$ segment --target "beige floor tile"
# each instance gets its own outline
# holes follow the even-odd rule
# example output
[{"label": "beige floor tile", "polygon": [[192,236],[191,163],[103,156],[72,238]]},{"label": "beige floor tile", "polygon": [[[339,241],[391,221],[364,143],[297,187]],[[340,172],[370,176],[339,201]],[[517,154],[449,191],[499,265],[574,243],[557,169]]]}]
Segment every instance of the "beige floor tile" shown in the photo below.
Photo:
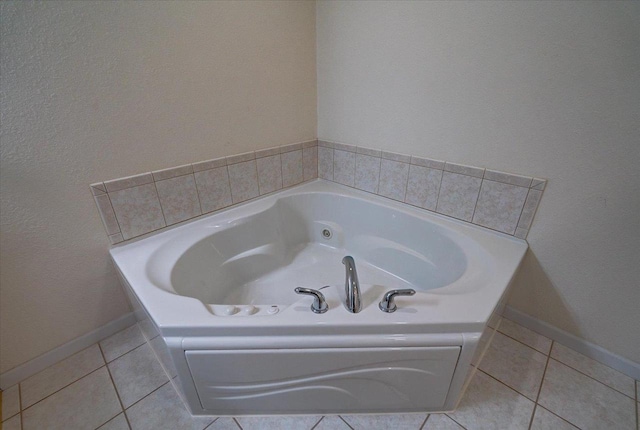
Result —
[{"label": "beige floor tile", "polygon": [[151,340],[158,336],[160,334],[159,333],[152,321],[151,321],[148,317],[143,320],[138,323],[138,324],[140,328],[147,340]]},{"label": "beige floor tile", "polygon": [[318,425],[313,428],[313,430],[352,430],[339,416],[325,416],[318,424]]},{"label": "beige floor tile", "polygon": [[79,380],[23,411],[23,430],[56,430],[85,429],[92,430],[107,422],[122,411],[114,388],[106,368],[103,367]]},{"label": "beige floor tile", "polygon": [[416,429],[416,430],[420,429],[428,414],[390,414],[386,415],[340,415],[354,430],[379,429]]},{"label": "beige floor tile", "polygon": [[[1,429],[6,430],[21,430],[21,419],[20,415],[14,415],[13,417],[7,420],[3,421],[1,425],[0,426]],[[4,419],[4,414],[3,417]]]},{"label": "beige floor tile", "polygon": [[240,430],[240,428],[232,417],[221,417],[217,419],[205,429],[209,430]]},{"label": "beige floor tile", "polygon": [[259,417],[235,417],[243,430],[279,430],[283,429],[300,430],[310,430],[319,422],[322,416],[281,416]]},{"label": "beige floor tile", "polygon": [[444,414],[431,414],[427,420],[423,429],[426,430],[463,430],[464,428],[459,425],[454,421],[450,418]]},{"label": "beige floor tile", "polygon": [[19,387],[17,384],[11,387],[10,387],[2,392],[2,414],[1,412],[2,420],[4,421],[12,417],[20,412],[20,398]]},{"label": "beige floor tile", "polygon": [[537,406],[535,411],[534,416],[530,430],[577,430],[577,427],[558,417],[540,406]]},{"label": "beige floor tile", "polygon": [[90,347],[73,355],[46,369],[30,377],[21,383],[21,387],[22,405],[23,409],[28,407],[97,369],[105,364],[98,345],[95,344]]},{"label": "beige floor tile", "polygon": [[208,417],[194,417],[188,412],[171,383],[168,383],[163,386],[132,406],[126,411],[132,430],[160,430],[164,429],[169,430],[202,430],[212,422],[214,418]]},{"label": "beige floor tile", "polygon": [[524,327],[510,320],[503,318],[498,331],[503,333],[547,355],[548,355],[551,349],[552,340]]},{"label": "beige floor tile", "polygon": [[126,420],[124,413],[122,413],[117,416],[99,428],[98,430],[129,430],[129,426]]},{"label": "beige floor tile", "polygon": [[551,359],[547,368],[538,403],[552,412],[584,430],[593,429],[635,429],[635,409],[634,400],[583,374],[557,361]]},{"label": "beige floor tile", "polygon": [[635,398],[634,387],[634,380],[628,376],[562,345],[555,343],[551,352],[551,357],[615,389],[632,398]]},{"label": "beige floor tile", "polygon": [[109,362],[145,343],[145,339],[138,325],[134,324],[133,326],[121,331],[106,339],[100,342],[100,346],[104,354],[106,361]]},{"label": "beige floor tile", "polygon": [[125,408],[130,406],[168,381],[168,377],[148,344],[147,343],[122,356],[108,364],[112,376],[119,395]]},{"label": "beige floor tile", "polygon": [[522,394],[535,401],[541,384],[547,359],[547,356],[498,332],[494,336],[480,365],[480,369]]},{"label": "beige floor tile", "polygon": [[477,371],[456,411],[447,414],[458,423],[468,429],[481,430],[509,429],[510,430],[527,429],[534,409],[534,403],[528,399],[482,372]]}]

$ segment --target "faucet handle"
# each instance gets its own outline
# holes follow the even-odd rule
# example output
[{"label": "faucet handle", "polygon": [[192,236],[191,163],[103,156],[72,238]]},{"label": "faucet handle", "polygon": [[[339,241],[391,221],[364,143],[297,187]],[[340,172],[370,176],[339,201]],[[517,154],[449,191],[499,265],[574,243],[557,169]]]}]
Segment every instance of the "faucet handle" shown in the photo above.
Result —
[{"label": "faucet handle", "polygon": [[310,295],[314,297],[314,300],[311,306],[311,310],[315,313],[321,314],[326,312],[328,310],[328,306],[325,299],[324,295],[320,291],[312,289],[300,287],[296,287],[294,291],[298,294],[306,295]]},{"label": "faucet handle", "polygon": [[394,298],[399,295],[413,296],[416,293],[414,289],[397,289],[395,290],[390,290],[383,296],[383,300],[379,304],[379,308],[384,312],[388,313],[392,313],[396,311],[397,307],[394,302]]}]

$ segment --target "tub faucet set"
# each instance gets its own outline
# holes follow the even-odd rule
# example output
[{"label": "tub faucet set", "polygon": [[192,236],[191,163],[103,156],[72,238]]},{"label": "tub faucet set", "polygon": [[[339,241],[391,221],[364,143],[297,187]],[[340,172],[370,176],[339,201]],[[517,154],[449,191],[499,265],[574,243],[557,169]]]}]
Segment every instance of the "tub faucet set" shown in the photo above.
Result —
[{"label": "tub faucet set", "polygon": [[[341,260],[345,267],[346,272],[345,281],[346,305],[349,312],[358,314],[361,310],[361,295],[357,272],[355,262],[352,256],[346,256]],[[386,293],[379,305],[379,309],[386,313],[392,313],[397,310],[397,306],[394,302],[394,298],[399,295],[406,295],[411,296],[415,294],[415,290],[411,289],[394,289]],[[320,314],[327,312],[328,308],[324,295],[318,290],[299,287],[294,290],[297,294],[311,295],[315,298],[311,306],[312,312]]]}]

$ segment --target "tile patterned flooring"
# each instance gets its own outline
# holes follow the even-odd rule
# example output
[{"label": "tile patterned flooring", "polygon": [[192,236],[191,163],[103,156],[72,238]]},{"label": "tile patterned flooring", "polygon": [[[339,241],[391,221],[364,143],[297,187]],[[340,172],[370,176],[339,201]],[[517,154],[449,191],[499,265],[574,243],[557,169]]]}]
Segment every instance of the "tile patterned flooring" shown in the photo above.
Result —
[{"label": "tile patterned flooring", "polygon": [[138,325],[132,326],[72,356],[4,391],[2,402],[2,429],[7,430],[60,429],[116,430],[173,429],[213,430],[298,429],[308,430],[409,429],[437,430],[442,429],[527,429],[536,430],[605,429],[640,430],[640,382],[550,340],[509,320],[503,319],[456,412],[444,414],[423,414],[245,417],[193,417],[187,412],[166,373]]}]

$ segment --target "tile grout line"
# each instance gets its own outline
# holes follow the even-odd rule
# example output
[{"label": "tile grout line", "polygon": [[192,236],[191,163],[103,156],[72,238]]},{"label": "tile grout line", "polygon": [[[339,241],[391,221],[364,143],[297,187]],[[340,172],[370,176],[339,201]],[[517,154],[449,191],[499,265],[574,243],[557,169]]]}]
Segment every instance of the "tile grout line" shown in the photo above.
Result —
[{"label": "tile grout line", "polygon": [[432,414],[427,413],[427,414],[420,427],[419,426],[419,430],[423,430],[427,422],[431,415]]},{"label": "tile grout line", "polygon": [[[121,412],[124,416],[128,426],[131,430],[131,426],[125,411],[124,405],[121,399],[120,394],[113,379],[111,372],[108,366],[108,363],[105,356],[101,346],[99,342],[97,344],[102,356],[113,388],[116,393],[117,398],[119,403],[121,407]],[[107,423],[115,417],[112,417],[104,423],[97,427],[98,428],[103,425]],[[116,416],[120,414],[116,414]]]},{"label": "tile grout line", "polygon": [[[163,217],[164,225],[162,228],[164,228],[168,226],[166,220],[165,213],[164,215],[164,210],[162,206],[157,188],[155,181],[153,183],[155,191],[156,191],[156,196],[158,197],[158,201],[161,211]],[[194,180],[195,182],[195,177]]]},{"label": "tile grout line", "polygon": [[518,227],[523,214],[527,199],[528,199],[531,188],[528,188],[527,193],[524,200],[523,205],[520,211],[520,214],[516,223],[516,230]]},{"label": "tile grout line", "polygon": [[467,428],[453,418],[447,413],[443,414],[460,426],[462,429],[467,430]]},{"label": "tile grout line", "polygon": [[124,410],[126,416],[126,411],[146,398],[160,389],[166,385],[171,383],[171,380],[169,380],[158,387],[135,402],[130,405]]},{"label": "tile grout line", "polygon": [[476,371],[482,372],[483,373],[487,376],[503,385],[513,391],[527,400],[535,404],[535,401],[530,398],[504,382],[498,379],[484,370],[479,367],[476,367]]},{"label": "tile grout line", "polygon": [[536,405],[540,408],[546,411],[552,415],[574,427],[577,429],[581,429],[579,427],[566,419],[541,405]]},{"label": "tile grout line", "polygon": [[[25,411],[40,403],[46,399],[52,396],[73,384],[79,381],[85,377],[90,375],[96,372],[106,365],[107,364],[104,364],[99,367],[80,377],[51,393],[34,403],[23,409],[25,410]],[[20,405],[22,409],[22,402],[20,402]]]},{"label": "tile grout line", "polygon": [[[581,374],[582,375],[587,377],[610,389],[615,391],[620,394],[621,394],[630,399],[634,400],[635,396],[632,397],[611,386],[606,383],[601,381],[566,363],[562,361],[557,358],[553,357],[549,353],[549,357],[555,361]],[[597,362],[601,365],[602,363]],[[605,366],[607,365],[602,364]],[[576,352],[578,351],[573,351]]]},{"label": "tile grout line", "polygon": [[323,420],[325,417],[323,414],[320,419],[312,426],[310,430],[314,430]]},{"label": "tile grout line", "polygon": [[339,419],[343,421],[347,426],[349,429],[354,430],[354,428],[340,415],[338,415]]},{"label": "tile grout line", "polygon": [[551,359],[551,351],[553,347],[553,339],[548,353],[547,358],[541,380],[540,385],[538,392],[534,401],[534,406],[530,420],[529,426],[529,430],[530,430],[533,424],[534,419],[540,396],[540,395],[546,374],[550,359]]},{"label": "tile grout line", "polygon": [[[197,197],[200,210],[200,215],[204,214],[203,213],[202,206],[201,202],[198,188],[197,183],[195,176],[195,172],[192,174]],[[193,218],[195,218],[194,216]]]},{"label": "tile grout line", "polygon": [[20,426],[20,429],[23,430],[24,426],[24,421],[22,411],[22,398],[21,387],[21,383],[18,384],[19,404]]},{"label": "tile grout line", "polygon": [[[113,212],[116,223],[118,226],[119,231],[117,232],[123,235],[121,226],[119,221],[112,203],[111,198],[108,192],[106,194],[111,208]],[[118,234],[116,233],[115,233],[113,234]]]},{"label": "tile grout line", "polygon": [[551,347],[549,350],[550,351],[546,353],[535,348],[516,338],[497,329],[496,332],[501,334],[511,339],[540,353],[546,356],[549,356],[551,351]]},{"label": "tile grout line", "polygon": [[242,426],[240,424],[235,417],[232,417],[232,419],[237,426],[240,430],[243,430]]}]

